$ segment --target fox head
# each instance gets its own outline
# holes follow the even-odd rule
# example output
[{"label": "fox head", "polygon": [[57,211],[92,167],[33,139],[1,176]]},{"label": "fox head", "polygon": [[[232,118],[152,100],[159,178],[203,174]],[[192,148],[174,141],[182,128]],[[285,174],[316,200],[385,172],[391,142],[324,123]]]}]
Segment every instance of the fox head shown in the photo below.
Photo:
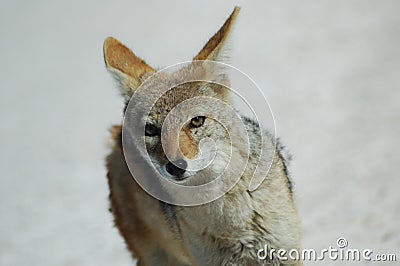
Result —
[{"label": "fox head", "polygon": [[[231,131],[235,127],[236,119],[228,110],[221,110],[219,105],[214,105],[210,102],[200,111],[194,115],[193,110],[197,105],[193,103],[181,104],[189,100],[201,97],[216,99],[231,105],[229,85],[229,79],[222,65],[211,64],[213,61],[225,63],[229,60],[229,35],[240,8],[236,7],[230,16],[216,34],[208,41],[200,52],[185,66],[171,73],[158,73],[119,41],[111,37],[107,38],[104,43],[104,56],[107,69],[112,73],[119,83],[121,92],[127,104],[131,98],[147,80],[153,80],[144,88],[145,92],[140,95],[136,102],[143,105],[150,104],[152,108],[146,117],[137,117],[137,119],[145,119],[145,134],[144,138],[147,152],[154,166],[165,176],[178,182],[189,182],[193,185],[211,181],[209,177],[223,171],[232,152],[230,140]],[[212,154],[214,159],[209,168],[197,169],[194,165],[194,161],[208,154]],[[214,145],[202,147],[202,140],[208,138],[214,140]],[[164,92],[161,91],[166,84],[179,84]],[[225,123],[218,121],[211,116],[212,113],[218,113]],[[194,181],[189,178],[195,173],[204,173]],[[163,95],[154,102],[151,96],[159,94]],[[164,131],[167,119],[169,121],[167,130]],[[175,116],[168,116],[173,109]],[[186,80],[191,80],[191,82],[180,82]]]}]

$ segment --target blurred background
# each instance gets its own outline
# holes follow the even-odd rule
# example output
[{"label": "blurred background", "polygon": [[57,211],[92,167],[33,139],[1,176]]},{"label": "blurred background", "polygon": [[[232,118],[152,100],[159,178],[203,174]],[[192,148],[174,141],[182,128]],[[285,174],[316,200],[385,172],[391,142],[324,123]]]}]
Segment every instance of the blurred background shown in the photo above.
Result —
[{"label": "blurred background", "polygon": [[[110,35],[119,39],[154,67],[166,66],[192,58],[225,20],[236,4],[242,7],[236,28],[232,53],[232,64],[252,77],[265,93],[275,116],[278,135],[294,157],[290,170],[295,186],[295,195],[303,227],[303,247],[319,249],[336,246],[336,238],[345,237],[351,248],[372,249],[377,253],[395,253],[400,261],[400,170],[399,138],[400,134],[400,2],[351,0],[327,1],[139,1],[21,1],[1,1],[0,8],[0,148],[0,265],[133,265],[108,211],[108,192],[104,159],[107,153],[108,127],[121,122],[123,102],[111,77],[105,69],[102,56],[102,41]],[[326,261],[317,265],[340,265],[346,263]],[[350,265],[376,265],[372,263],[346,262]]]}]

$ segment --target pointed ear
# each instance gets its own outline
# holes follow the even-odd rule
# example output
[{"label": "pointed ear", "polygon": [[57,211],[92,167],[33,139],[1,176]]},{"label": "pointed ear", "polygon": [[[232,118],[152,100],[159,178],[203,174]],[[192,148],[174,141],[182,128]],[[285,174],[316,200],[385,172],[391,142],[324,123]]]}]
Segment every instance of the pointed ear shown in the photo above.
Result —
[{"label": "pointed ear", "polygon": [[215,35],[211,38],[197,55],[192,60],[208,60],[225,62],[229,61],[229,53],[227,45],[229,35],[232,29],[234,23],[241,8],[236,6],[233,11],[229,17]]},{"label": "pointed ear", "polygon": [[103,48],[104,56],[105,63],[107,68],[114,76],[120,83],[122,96],[123,95],[128,101],[135,91],[146,77],[155,72],[155,70],[149,66],[141,59],[136,56],[132,51],[117,40],[109,36],[104,42]]}]

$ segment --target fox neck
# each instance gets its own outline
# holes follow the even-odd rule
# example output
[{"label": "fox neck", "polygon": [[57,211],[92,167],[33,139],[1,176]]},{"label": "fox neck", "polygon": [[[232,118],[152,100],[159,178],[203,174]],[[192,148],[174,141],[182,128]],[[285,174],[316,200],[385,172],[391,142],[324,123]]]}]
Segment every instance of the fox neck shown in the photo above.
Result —
[{"label": "fox neck", "polygon": [[[238,202],[245,202],[248,200],[236,198],[237,199],[227,199],[228,195],[223,197],[212,202],[200,206],[188,207],[181,207],[179,213],[180,222],[192,232],[199,235],[209,235],[215,237],[224,237],[225,234],[232,236],[232,232],[238,232],[237,228],[245,228],[247,217],[249,217],[251,211],[246,204],[242,205]],[[235,200],[238,204],[237,208],[233,207],[231,200]]]}]

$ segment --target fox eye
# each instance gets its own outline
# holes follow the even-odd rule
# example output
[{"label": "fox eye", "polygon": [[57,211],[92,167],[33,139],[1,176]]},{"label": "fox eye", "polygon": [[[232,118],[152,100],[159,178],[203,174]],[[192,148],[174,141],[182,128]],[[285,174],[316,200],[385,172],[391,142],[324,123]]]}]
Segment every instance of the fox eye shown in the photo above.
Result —
[{"label": "fox eye", "polygon": [[154,136],[158,135],[158,128],[154,125],[150,124],[146,124],[145,129],[145,135],[148,136]]},{"label": "fox eye", "polygon": [[190,122],[190,126],[194,128],[195,128],[199,127],[203,125],[205,120],[205,116],[197,116],[193,118],[192,118]]}]

